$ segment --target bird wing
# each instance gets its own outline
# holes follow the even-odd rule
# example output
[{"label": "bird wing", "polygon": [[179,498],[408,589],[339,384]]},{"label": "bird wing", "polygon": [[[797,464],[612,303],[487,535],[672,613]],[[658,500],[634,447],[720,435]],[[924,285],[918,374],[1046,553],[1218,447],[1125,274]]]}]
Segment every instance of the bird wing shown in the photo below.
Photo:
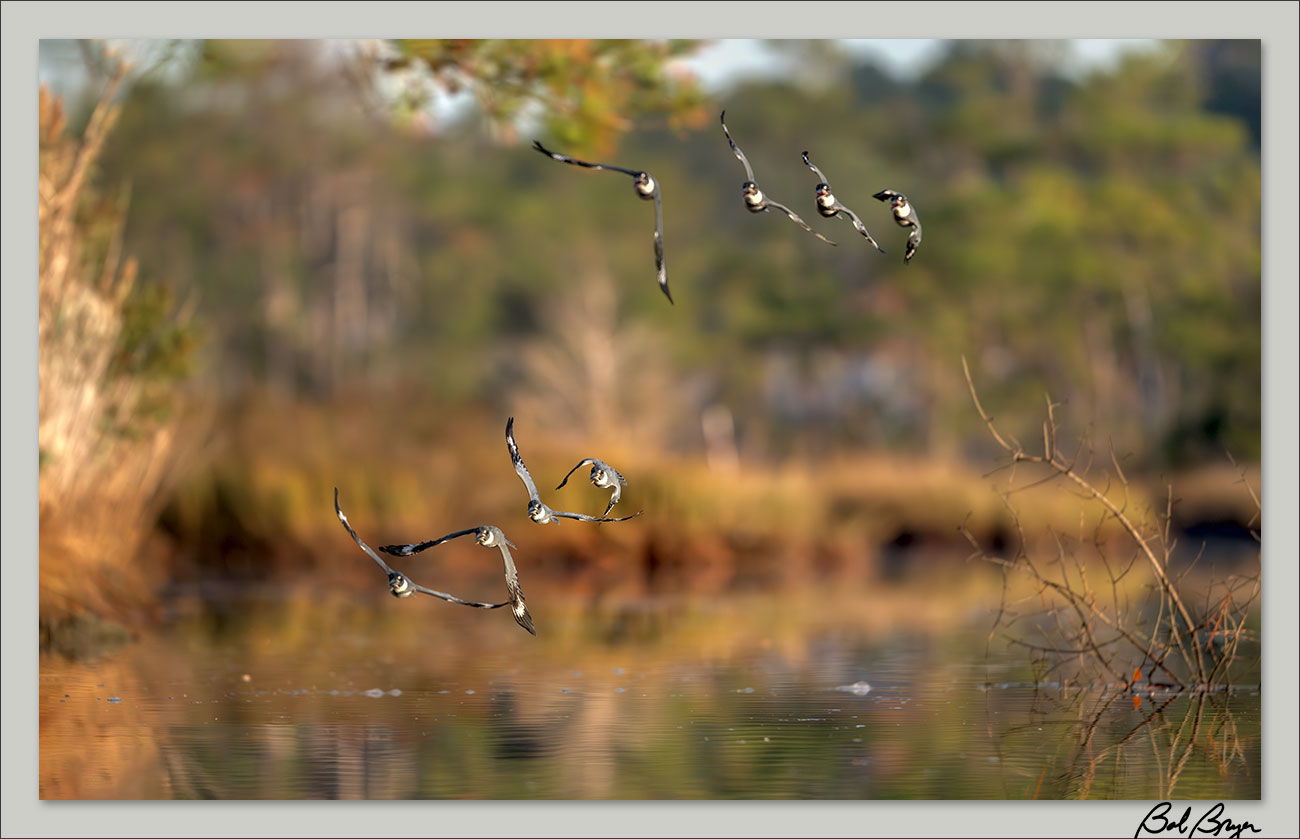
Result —
[{"label": "bird wing", "polygon": [[527,490],[531,499],[540,502],[540,497],[536,486],[527,468],[523,462],[513,435],[513,417],[509,417],[506,429],[506,439],[512,462],[516,471]]},{"label": "bird wing", "polygon": [[800,217],[786,206],[774,201],[769,198],[766,202],[767,206],[777,209],[786,214],[792,220],[823,241],[831,245],[836,245],[836,243],[828,239],[818,232],[814,230]]},{"label": "bird wing", "polygon": [[407,578],[414,590],[429,595],[454,603],[482,609],[493,609],[500,608],[507,605],[511,605],[510,601],[498,603],[489,603],[468,601],[447,593],[428,588],[415,583]]},{"label": "bird wing", "polygon": [[744,166],[747,176],[747,180],[753,182],[755,179],[752,168],[744,154],[735,143],[730,134],[725,124],[725,109],[721,114],[722,128],[732,150],[736,156]]},{"label": "bird wing", "polygon": [[635,177],[641,174],[641,172],[607,164],[591,163],[547,150],[539,141],[534,141],[534,148],[555,160],[587,168],[620,172]]},{"label": "bird wing", "polygon": [[906,197],[902,195],[902,194],[890,189],[884,189],[871,196],[883,202],[888,201],[897,196],[902,197],[906,200]]},{"label": "bird wing", "polygon": [[414,544],[381,546],[377,549],[384,553],[401,557],[410,556],[462,536],[479,532],[477,527],[451,533],[437,539]]},{"label": "bird wing", "polygon": [[528,612],[521,587],[518,580],[517,570],[508,547],[509,543],[503,534],[498,530],[498,538],[496,547],[500,550],[503,559],[507,588],[511,599],[512,613],[517,623],[532,634],[537,634],[532,621],[531,616]]},{"label": "bird wing", "polygon": [[558,490],[567,484],[567,481],[572,474],[580,468],[584,466],[599,463],[595,459],[589,458],[584,458],[567,473],[564,478],[556,488]]},{"label": "bird wing", "polygon": [[670,304],[674,302],[669,290],[663,251],[662,214],[660,192],[657,183],[653,195],[655,211],[654,250],[658,285],[669,300]]},{"label": "bird wing", "polygon": [[822,183],[828,183],[826,176],[822,173],[820,169],[811,162],[808,156],[808,152],[804,151],[802,154],[802,158],[805,164],[815,173]]},{"label": "bird wing", "polygon": [[610,511],[621,498],[621,485],[622,483],[621,476],[616,472],[614,473],[620,480],[614,484],[608,505],[602,516],[607,517]]},{"label": "bird wing", "polygon": [[350,524],[339,504],[337,487],[335,490],[334,503],[337,517],[348,533],[358,546],[380,566],[390,576],[396,572],[383,560],[365,543],[359,537]]},{"label": "bird wing", "polygon": [[916,251],[921,241],[922,235],[921,226],[913,213],[913,225],[907,241],[905,252],[905,264],[909,261]]},{"label": "bird wing", "polygon": [[551,511],[554,517],[564,517],[582,521],[599,522],[614,522],[625,521],[641,515],[643,510],[628,516],[617,518],[597,517],[579,513],[555,511]]},{"label": "bird wing", "polygon": [[875,241],[868,231],[865,225],[856,214],[846,207],[836,201],[836,207],[837,211],[845,216],[862,235],[881,253],[885,253],[884,249]]}]

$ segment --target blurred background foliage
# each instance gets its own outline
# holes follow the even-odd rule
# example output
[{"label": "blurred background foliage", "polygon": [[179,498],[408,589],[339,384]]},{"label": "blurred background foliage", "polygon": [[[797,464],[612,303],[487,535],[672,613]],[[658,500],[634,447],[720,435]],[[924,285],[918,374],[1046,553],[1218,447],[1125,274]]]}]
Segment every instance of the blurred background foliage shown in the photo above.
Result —
[{"label": "blurred background foliage", "polygon": [[[965,513],[987,506],[987,528],[1001,528],[996,502],[977,501],[993,452],[960,373],[964,355],[998,424],[1028,441],[1038,437],[1045,393],[1064,404],[1065,432],[1114,449],[1130,476],[1152,478],[1261,456],[1259,41],[1165,42],[1088,75],[1064,72],[1061,42],[956,41],[918,77],[900,77],[829,42],[777,42],[792,72],[707,91],[683,67],[703,42],[406,40],[389,42],[211,41],[176,43],[119,94],[120,116],[97,162],[94,183],[105,197],[130,189],[120,248],[138,264],[137,295],[127,307],[113,367],[158,376],[209,420],[161,518],[174,543],[173,578],[205,566],[224,574],[313,560],[310,545],[350,554],[328,506],[331,485],[370,541],[413,541],[494,517],[522,523],[521,492],[501,445],[505,417],[514,413],[520,445],[553,507],[595,511],[599,493],[587,486],[549,499],[546,483],[584,456],[603,457],[630,477],[633,509],[659,510],[640,522],[647,568],[673,554],[682,531],[720,540],[715,552],[743,557],[754,529],[783,544],[839,533],[844,545],[883,541],[914,530],[954,534]],[[649,172],[661,183],[671,307],[654,285],[651,206],[634,200],[626,178],[554,164],[529,147],[535,137],[560,152]],[[840,244],[832,249],[772,213],[754,216],[741,208],[742,171],[715,121],[721,109],[765,190]],[[880,256],[843,223],[816,217],[805,149],[889,253]],[[872,192],[903,190],[918,208],[926,239],[909,266],[902,263],[904,235]],[[629,536],[565,526],[530,537],[596,555]],[[180,300],[190,300],[185,330],[165,326]]]}]

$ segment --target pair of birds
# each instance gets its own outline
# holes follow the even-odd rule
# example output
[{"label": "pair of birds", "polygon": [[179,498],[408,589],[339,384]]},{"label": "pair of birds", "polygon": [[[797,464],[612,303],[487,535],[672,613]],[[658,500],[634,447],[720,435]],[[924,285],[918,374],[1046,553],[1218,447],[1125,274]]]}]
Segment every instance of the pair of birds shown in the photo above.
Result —
[{"label": "pair of birds", "polygon": [[418,592],[458,604],[481,609],[494,609],[509,606],[517,623],[533,635],[537,634],[527,608],[515,565],[509,549],[514,546],[499,528],[492,526],[480,526],[451,533],[438,539],[413,545],[381,546],[379,550],[395,556],[408,556],[472,533],[480,546],[499,549],[503,558],[509,600],[498,603],[490,603],[465,600],[454,595],[422,586],[396,571],[356,534],[339,504],[338,489],[334,488],[336,515],[350,536],[363,551],[376,562],[387,575],[390,591],[394,597],[407,598]]},{"label": "pair of birds", "polygon": [[[655,226],[653,240],[658,285],[672,304],[673,299],[669,289],[664,258],[662,223],[662,205],[658,182],[645,171],[633,170],[609,164],[592,163],[554,152],[546,148],[538,141],[534,141],[534,149],[557,161],[592,169],[613,171],[632,176],[635,193],[640,199],[655,201]],[[751,165],[726,129],[724,109],[720,118],[724,134],[733,152],[745,168],[747,180],[742,184],[742,195],[746,208],[753,213],[776,209],[784,213],[793,221],[829,245],[837,244],[814,230],[788,207],[770,199],[757,186]],[[820,179],[815,194],[817,211],[825,218],[840,216],[846,219],[881,253],[886,253],[870,234],[859,217],[836,199],[826,177],[809,159],[808,152],[803,151],[802,160]],[[889,201],[895,223],[910,230],[903,259],[907,265],[921,243],[922,231],[916,212],[904,194],[890,189],[883,189],[872,196],[878,200]]]},{"label": "pair of birds", "polygon": [[[381,567],[387,576],[391,595],[400,598],[409,597],[418,592],[458,604],[481,609],[493,609],[509,606],[517,623],[533,635],[537,634],[528,611],[510,548],[516,547],[497,526],[483,525],[453,532],[434,540],[411,544],[380,546],[379,551],[398,557],[407,557],[464,536],[474,534],[476,543],[484,547],[499,549],[503,559],[509,600],[499,603],[469,601],[448,593],[421,586],[395,570],[358,536],[340,507],[338,489],[335,487],[334,502],[337,517],[354,542]],[[597,517],[584,514],[555,510],[542,502],[536,486],[519,452],[513,433],[513,418],[509,417],[506,428],[507,447],[514,467],[529,494],[528,517],[538,524],[558,523],[559,517],[598,523],[624,521],[641,515],[642,511],[621,518],[609,518],[608,513],[621,498],[621,489],[627,482],[623,476],[603,461],[593,458],[585,458],[569,471],[556,489],[563,488],[575,471],[586,465],[591,465],[590,480],[594,486],[613,490],[604,515]]]}]

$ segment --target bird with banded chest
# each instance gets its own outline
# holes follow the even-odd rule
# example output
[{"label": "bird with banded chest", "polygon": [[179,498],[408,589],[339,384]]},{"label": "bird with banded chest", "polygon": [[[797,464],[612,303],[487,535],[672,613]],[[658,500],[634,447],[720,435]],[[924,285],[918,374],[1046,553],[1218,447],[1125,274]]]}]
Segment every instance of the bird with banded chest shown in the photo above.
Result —
[{"label": "bird with banded chest", "polygon": [[797,214],[785,206],[771,199],[762,192],[756,183],[752,167],[744,154],[733,140],[725,123],[725,109],[721,114],[722,127],[727,140],[734,154],[744,167],[747,179],[742,185],[742,196],[746,209],[753,213],[765,212],[769,209],[776,209],[788,216],[791,220],[826,243],[833,246],[837,244],[814,230]]},{"label": "bird with banded chest", "polygon": [[633,177],[634,190],[638,197],[644,200],[653,200],[655,207],[655,227],[653,237],[654,252],[658,285],[671,304],[674,302],[669,289],[664,258],[662,212],[662,206],[658,182],[645,171],[633,170],[607,164],[592,163],[554,152],[546,148],[538,141],[534,141],[534,148],[554,160],[586,168],[619,172]]},{"label": "bird with banded chest", "polygon": [[839,202],[834,195],[826,177],[817,166],[810,161],[808,151],[803,151],[802,156],[803,161],[816,175],[820,180],[815,189],[815,197],[816,207],[820,215],[827,218],[840,216],[848,220],[865,239],[881,253],[885,253],[884,249],[875,241],[860,218],[851,210]]},{"label": "bird with banded chest", "polygon": [[915,209],[905,194],[889,189],[883,189],[872,196],[881,201],[889,201],[895,223],[909,231],[904,257],[905,264],[909,263],[916,251],[922,239],[922,229]]},{"label": "bird with banded chest", "polygon": [[584,458],[566,474],[564,478],[556,488],[557,490],[563,488],[572,474],[580,468],[586,465],[592,465],[589,477],[591,483],[599,489],[613,489],[607,507],[602,516],[608,516],[613,507],[621,499],[621,488],[627,485],[627,481],[621,474],[606,463],[598,459],[592,458]]}]

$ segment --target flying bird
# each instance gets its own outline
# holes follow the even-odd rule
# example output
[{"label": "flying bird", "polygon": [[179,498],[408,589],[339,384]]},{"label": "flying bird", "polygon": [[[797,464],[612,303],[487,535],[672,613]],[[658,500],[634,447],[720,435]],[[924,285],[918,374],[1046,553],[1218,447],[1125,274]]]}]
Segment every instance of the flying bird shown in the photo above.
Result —
[{"label": "flying bird", "polygon": [[585,458],[569,471],[564,478],[556,488],[557,490],[565,486],[569,477],[580,468],[586,465],[592,466],[589,478],[592,484],[598,488],[608,488],[612,489],[608,506],[602,515],[607,516],[614,505],[620,500],[622,487],[628,485],[623,476],[609,465],[600,460],[592,458]]},{"label": "flying bird", "polygon": [[629,516],[618,518],[596,517],[578,513],[556,511],[542,502],[535,484],[519,453],[518,448],[513,436],[513,417],[509,417],[506,428],[506,437],[508,449],[515,469],[529,494],[528,517],[538,524],[557,523],[559,518],[569,518],[582,521],[601,522],[611,522],[624,521],[640,515],[641,511]]},{"label": "flying bird", "polygon": [[553,159],[562,162],[587,168],[620,172],[633,177],[633,184],[637,196],[644,200],[654,200],[655,208],[655,227],[653,241],[658,285],[672,305],[673,299],[669,289],[664,260],[663,245],[661,197],[657,181],[646,172],[631,170],[611,165],[591,163],[553,152],[547,149],[538,141],[534,141],[534,148]]},{"label": "flying bird", "polygon": [[381,546],[378,550],[396,556],[409,556],[465,535],[474,534],[478,545],[489,548],[498,547],[504,560],[505,576],[513,615],[517,623],[532,634],[537,634],[526,606],[522,590],[518,581],[517,571],[509,547],[516,547],[508,540],[500,529],[494,526],[479,526],[448,534],[438,539],[414,544]]},{"label": "flying bird", "polygon": [[919,219],[914,209],[904,194],[888,189],[884,189],[872,196],[877,199],[883,201],[889,201],[895,222],[901,227],[910,229],[905,251],[905,264],[907,264],[915,253],[922,239],[922,231]]},{"label": "flying bird", "polygon": [[837,244],[811,228],[805,221],[787,207],[766,197],[755,182],[752,167],[743,153],[735,143],[725,125],[725,109],[721,115],[722,127],[733,152],[745,168],[747,179],[742,186],[742,195],[746,208],[754,214],[774,208],[784,213],[793,221],[823,241],[831,245]]},{"label": "flying bird", "polygon": [[865,225],[856,214],[839,202],[835,197],[825,175],[809,159],[808,152],[804,151],[801,156],[805,164],[816,174],[820,181],[816,187],[816,206],[820,215],[827,218],[839,215],[850,221],[866,240],[881,253],[886,253],[869,233]]},{"label": "flying bird", "polygon": [[394,570],[365,543],[359,538],[339,505],[337,488],[335,488],[335,505],[336,515],[350,536],[362,550],[376,562],[387,575],[391,594],[399,598],[405,598],[419,592],[440,598],[450,602],[482,609],[493,609],[512,604],[508,601],[494,604],[468,601],[449,594],[421,586]]}]

